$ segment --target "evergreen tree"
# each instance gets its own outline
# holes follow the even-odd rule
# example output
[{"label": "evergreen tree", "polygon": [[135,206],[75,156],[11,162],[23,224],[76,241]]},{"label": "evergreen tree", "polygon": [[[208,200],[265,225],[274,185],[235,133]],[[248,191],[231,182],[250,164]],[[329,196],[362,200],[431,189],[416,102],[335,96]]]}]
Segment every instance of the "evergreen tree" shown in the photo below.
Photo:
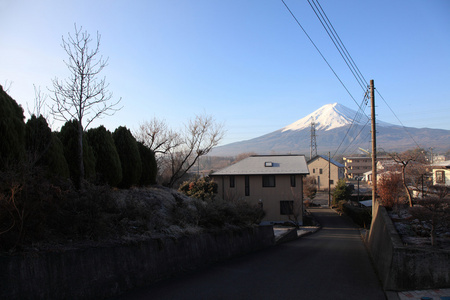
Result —
[{"label": "evergreen tree", "polygon": [[112,135],[118,153],[120,158],[122,169],[122,181],[117,185],[121,188],[129,188],[133,185],[138,184],[141,176],[142,168],[142,164],[136,140],[131,133],[126,127],[121,126],[116,129]]},{"label": "evergreen tree", "polygon": [[5,92],[0,85],[0,161],[0,170],[2,170],[9,166],[17,163],[24,158],[25,150],[25,129],[24,116],[22,107]]},{"label": "evergreen tree", "polygon": [[47,166],[50,173],[56,176],[59,176],[65,178],[69,178],[70,176],[69,166],[66,159],[64,155],[64,147],[61,141],[56,133],[52,133],[51,140],[51,144],[49,149],[47,153],[43,159],[43,163]]},{"label": "evergreen tree", "polygon": [[[68,164],[70,173],[70,177],[74,182],[77,187],[81,187],[81,182],[79,182],[80,174],[80,170],[77,155],[79,155],[78,146],[78,122],[74,120],[65,123],[61,130],[60,135],[60,139],[63,145],[64,149],[64,155]],[[89,145],[86,139],[85,135],[83,135],[83,160],[84,164],[85,178],[90,179],[95,177],[95,159],[92,148]]]},{"label": "evergreen tree", "polygon": [[337,204],[341,200],[348,200],[350,197],[353,191],[353,186],[348,186],[345,181],[344,179],[340,179],[337,184],[332,194],[334,203]]},{"label": "evergreen tree", "polygon": [[41,114],[38,118],[33,114],[26,124],[26,150],[29,161],[33,164],[42,165],[42,158],[45,156],[49,149],[52,141],[52,135],[51,130],[48,125],[46,120]]},{"label": "evergreen tree", "polygon": [[157,164],[154,152],[149,148],[145,146],[141,141],[137,143],[142,165],[142,171],[139,183],[139,185],[144,186],[153,185],[151,184],[156,184],[157,168]]},{"label": "evergreen tree", "polygon": [[96,162],[95,168],[97,177],[101,182],[105,182],[112,186],[116,186],[122,181],[122,169],[119,155],[116,148],[111,132],[107,130],[104,126],[100,126],[100,127],[88,130],[86,134],[89,145],[92,147]]}]

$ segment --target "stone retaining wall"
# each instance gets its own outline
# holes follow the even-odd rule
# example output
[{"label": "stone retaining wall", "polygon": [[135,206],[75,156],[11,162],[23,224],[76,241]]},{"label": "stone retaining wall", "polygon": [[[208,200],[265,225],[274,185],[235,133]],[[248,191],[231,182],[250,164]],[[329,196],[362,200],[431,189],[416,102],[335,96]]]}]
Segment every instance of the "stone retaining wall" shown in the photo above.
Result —
[{"label": "stone retaining wall", "polygon": [[198,268],[200,266],[267,247],[274,244],[273,226],[261,226],[256,228],[242,230],[238,232],[215,234],[206,234],[176,239],[166,238],[141,242],[130,245],[121,245],[94,247],[56,252],[40,252],[9,256],[0,256],[0,299],[100,299],[113,296],[135,287],[147,285],[158,280],[166,278],[186,270]]},{"label": "stone retaining wall", "polygon": [[395,291],[440,288],[446,288],[450,287],[450,251],[437,249],[427,249],[409,246],[404,246],[393,224],[384,207],[376,203],[374,209],[374,213],[370,233],[367,242],[382,283],[385,290],[393,290]]}]

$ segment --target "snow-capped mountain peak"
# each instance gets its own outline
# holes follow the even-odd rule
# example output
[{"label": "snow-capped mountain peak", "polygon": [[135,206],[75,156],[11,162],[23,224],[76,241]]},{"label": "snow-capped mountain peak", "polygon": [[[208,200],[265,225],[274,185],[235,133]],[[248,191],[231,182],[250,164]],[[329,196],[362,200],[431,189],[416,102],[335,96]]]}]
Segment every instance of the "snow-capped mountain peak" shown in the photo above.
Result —
[{"label": "snow-capped mountain peak", "polygon": [[328,104],[323,106],[317,110],[303,118],[283,128],[282,132],[291,130],[294,131],[306,129],[311,127],[311,122],[314,121],[316,130],[322,130],[326,131],[349,125],[354,121],[357,124],[361,125],[365,125],[368,121],[367,115],[361,113],[357,115],[357,112],[338,103],[334,103],[332,104]]}]

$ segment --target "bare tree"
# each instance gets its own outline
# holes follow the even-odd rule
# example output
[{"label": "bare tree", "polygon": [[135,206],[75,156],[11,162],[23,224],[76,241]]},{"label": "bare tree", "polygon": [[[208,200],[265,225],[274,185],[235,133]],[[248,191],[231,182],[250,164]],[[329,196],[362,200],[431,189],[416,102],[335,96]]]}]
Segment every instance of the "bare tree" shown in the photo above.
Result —
[{"label": "bare tree", "polygon": [[45,110],[46,101],[48,97],[49,96],[41,92],[40,86],[38,89],[35,85],[33,85],[34,89],[35,96],[34,99],[34,106],[32,110],[28,107],[28,102],[27,105],[27,109],[30,116],[34,115],[38,117],[42,115],[45,119],[48,119]]},{"label": "bare tree", "polygon": [[200,157],[209,153],[222,139],[224,135],[223,125],[216,122],[212,116],[204,115],[197,115],[194,119],[189,121],[185,126],[184,130],[177,131],[170,129],[166,122],[154,118],[149,121],[141,123],[140,127],[134,133],[137,140],[143,143],[155,152],[158,165],[158,170],[160,178],[163,184],[172,187],[193,167]]},{"label": "bare tree", "polygon": [[255,152],[243,152],[245,153],[241,153],[237,155],[235,159],[232,163],[233,164],[234,164],[248,157],[255,155],[257,155],[257,153]]},{"label": "bare tree", "polygon": [[291,188],[291,192],[293,197],[293,201],[291,202],[286,202],[289,206],[289,212],[288,217],[290,221],[294,224],[297,229],[300,228],[300,222],[302,221],[303,213],[303,209],[302,198],[300,194],[295,192],[294,188]]},{"label": "bare tree", "polygon": [[178,147],[182,144],[182,140],[180,134],[170,129],[165,121],[154,118],[149,121],[146,121],[140,124],[139,128],[134,133],[136,140],[141,142],[152,150],[155,154],[158,161],[160,161],[162,157]]},{"label": "bare tree", "polygon": [[413,168],[412,165],[416,164],[416,166],[424,162],[424,153],[418,149],[419,150],[407,151],[400,154],[398,153],[390,153],[389,156],[396,162],[401,166],[402,184],[404,188],[409,202],[409,206],[413,208],[412,196],[411,191],[408,187],[408,179],[407,172],[409,172],[409,169]]},{"label": "bare tree", "polygon": [[382,205],[386,207],[393,208],[393,207],[397,208],[402,188],[402,175],[398,172],[391,172],[389,171],[381,174],[377,184],[377,192],[381,199]]},{"label": "bare tree", "polygon": [[5,80],[3,87],[3,89],[6,93],[10,93],[9,92],[13,83],[12,81]]},{"label": "bare tree", "polygon": [[115,102],[111,101],[112,97],[112,93],[108,91],[109,84],[106,83],[105,78],[99,78],[100,73],[108,65],[108,59],[103,59],[99,52],[101,35],[97,32],[95,44],[93,48],[90,47],[92,40],[91,35],[86,31],[82,31],[82,27],[78,28],[75,24],[75,31],[74,35],[68,34],[68,39],[62,38],[62,47],[68,56],[68,60],[64,61],[70,72],[70,76],[66,79],[60,80],[56,78],[52,80],[53,88],[50,98],[53,100],[54,104],[51,108],[51,113],[57,121],[65,121],[76,120],[78,125],[78,155],[77,159],[80,172],[80,182],[77,184],[79,188],[84,175],[83,153],[82,140],[83,132],[95,119],[100,118],[105,115],[112,115],[121,108],[116,108],[121,99]]},{"label": "bare tree", "polygon": [[304,198],[308,198],[311,199],[307,202],[310,204],[313,204],[313,200],[315,197],[317,193],[317,187],[316,180],[314,176],[306,176],[308,177],[303,177],[303,192]]},{"label": "bare tree", "polygon": [[195,164],[199,158],[199,157],[207,154],[222,140],[224,133],[223,124],[217,124],[212,116],[201,115],[197,115],[194,120],[190,120],[182,134],[182,143],[177,147],[171,148],[166,157],[169,157],[170,171],[170,177],[167,184],[170,188],[189,171]]},{"label": "bare tree", "polygon": [[434,189],[437,192],[436,195],[425,198],[418,201],[418,206],[409,208],[409,211],[413,218],[417,218],[417,219],[430,225],[431,229],[430,234],[432,247],[437,245],[437,232],[436,232],[439,227],[445,227],[447,231],[450,224],[450,199],[445,199],[449,191],[448,187],[442,186],[435,186]]}]

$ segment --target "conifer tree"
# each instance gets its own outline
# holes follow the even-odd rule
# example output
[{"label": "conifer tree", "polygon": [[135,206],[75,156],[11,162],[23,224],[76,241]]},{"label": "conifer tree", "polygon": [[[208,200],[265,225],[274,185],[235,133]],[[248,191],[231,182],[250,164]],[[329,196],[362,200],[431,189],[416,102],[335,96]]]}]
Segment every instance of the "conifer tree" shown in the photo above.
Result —
[{"label": "conifer tree", "polygon": [[25,151],[25,129],[24,116],[22,107],[5,92],[0,85],[0,161],[0,170],[2,170],[21,161],[24,157]]},{"label": "conifer tree", "polygon": [[131,133],[126,127],[121,126],[116,129],[112,135],[118,153],[120,158],[122,170],[122,180],[117,187],[124,188],[129,188],[134,185],[138,184],[141,176],[142,166],[141,160],[136,140]]},{"label": "conifer tree", "polygon": [[122,169],[119,155],[116,148],[111,132],[107,130],[103,125],[97,128],[88,130],[86,134],[89,145],[92,147],[96,162],[95,168],[98,180],[107,183],[112,186],[116,186],[122,181]]}]

